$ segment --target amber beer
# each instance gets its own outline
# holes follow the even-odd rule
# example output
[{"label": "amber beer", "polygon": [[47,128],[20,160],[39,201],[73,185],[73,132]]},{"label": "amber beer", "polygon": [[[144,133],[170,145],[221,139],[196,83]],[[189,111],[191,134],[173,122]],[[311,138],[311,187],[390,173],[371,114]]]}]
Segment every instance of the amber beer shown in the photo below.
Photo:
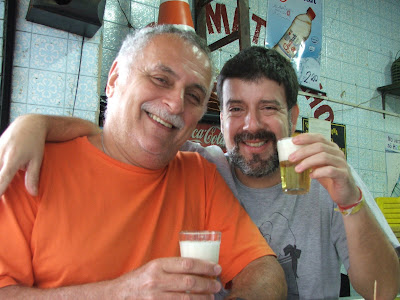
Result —
[{"label": "amber beer", "polygon": [[297,150],[303,146],[293,144],[291,137],[279,140],[277,144],[280,166],[282,186],[282,191],[288,194],[296,195],[308,193],[310,186],[310,170],[306,170],[298,174],[295,170],[296,164],[289,162],[288,157],[289,155]]}]

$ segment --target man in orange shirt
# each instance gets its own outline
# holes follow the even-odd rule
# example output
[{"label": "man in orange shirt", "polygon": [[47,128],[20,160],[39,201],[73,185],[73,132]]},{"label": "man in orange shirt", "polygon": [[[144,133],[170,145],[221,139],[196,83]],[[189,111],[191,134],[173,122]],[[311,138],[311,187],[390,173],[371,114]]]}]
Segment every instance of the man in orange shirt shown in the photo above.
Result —
[{"label": "man in orange shirt", "polygon": [[[24,189],[24,173],[20,171],[3,196],[0,205],[0,298],[113,298],[186,299],[189,290],[191,299],[207,299],[220,290],[221,284],[212,276],[220,276],[222,284],[231,283],[230,298],[261,299],[280,299],[286,297],[286,285],[283,272],[273,253],[215,168],[198,154],[178,152],[180,146],[185,142],[205,111],[211,88],[212,74],[211,60],[206,45],[193,33],[180,31],[170,26],[161,26],[153,28],[146,28],[127,38],[111,68],[107,84],[108,108],[103,133],[62,143],[46,145],[38,195],[33,197]],[[179,257],[178,233],[182,230],[217,230],[222,232],[222,238],[219,264]]]}]

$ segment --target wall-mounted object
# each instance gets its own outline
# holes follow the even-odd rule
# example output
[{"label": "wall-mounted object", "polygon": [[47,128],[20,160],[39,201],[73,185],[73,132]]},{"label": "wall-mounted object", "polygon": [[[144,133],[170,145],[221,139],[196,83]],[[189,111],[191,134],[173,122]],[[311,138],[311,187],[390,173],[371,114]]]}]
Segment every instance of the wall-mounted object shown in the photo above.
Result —
[{"label": "wall-mounted object", "polygon": [[[397,95],[395,96],[400,96],[400,82],[398,83],[394,83],[390,85],[379,87],[376,89],[381,93],[382,105],[382,109],[385,110],[385,102],[386,94]],[[383,118],[385,118],[385,114],[383,114]]]},{"label": "wall-mounted object", "polygon": [[400,55],[399,57],[400,50],[399,50],[396,55],[395,60],[392,64],[391,69],[392,84],[399,84],[400,82]]},{"label": "wall-mounted object", "polygon": [[105,6],[105,0],[30,0],[29,6],[27,11],[26,20],[48,26],[81,35],[87,37],[92,37],[102,25]]}]

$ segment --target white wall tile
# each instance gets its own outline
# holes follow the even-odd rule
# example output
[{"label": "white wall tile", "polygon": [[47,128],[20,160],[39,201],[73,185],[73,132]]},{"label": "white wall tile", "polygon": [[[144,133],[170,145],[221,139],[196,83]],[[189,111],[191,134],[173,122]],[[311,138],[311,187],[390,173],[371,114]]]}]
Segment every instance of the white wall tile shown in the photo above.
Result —
[{"label": "white wall tile", "polygon": [[27,113],[27,104],[25,103],[17,103],[11,102],[10,107],[10,122],[12,122],[19,116],[23,115]]},{"label": "white wall tile", "polygon": [[368,128],[359,127],[358,132],[358,146],[359,148],[368,149],[372,149],[371,130]]},{"label": "white wall tile", "polygon": [[17,31],[15,35],[15,45],[14,52],[13,65],[19,67],[29,67],[31,48],[31,33],[19,31]]},{"label": "white wall tile", "polygon": [[27,102],[29,104],[31,104],[55,107],[64,107],[65,79],[65,74],[61,73],[45,71],[31,69],[29,73],[29,88],[28,92],[29,94]]},{"label": "white wall tile", "polygon": [[43,35],[36,34],[32,34],[31,51],[30,68],[45,70],[50,71],[65,72],[67,63],[67,39],[59,38]]},{"label": "white wall tile", "polygon": [[15,79],[12,82],[11,97],[11,102],[26,103],[27,101],[28,90],[29,76],[29,70],[30,69],[26,68],[15,67],[13,70],[13,75]]},{"label": "white wall tile", "polygon": [[43,35],[56,37],[65,39],[68,38],[68,32],[58,29],[52,27],[37,23],[32,23],[32,33]]},{"label": "white wall tile", "polygon": [[133,2],[131,5],[131,23],[134,28],[140,28],[144,27],[148,24],[157,20],[158,18],[158,12],[157,10],[157,15],[154,7],[138,3]]}]

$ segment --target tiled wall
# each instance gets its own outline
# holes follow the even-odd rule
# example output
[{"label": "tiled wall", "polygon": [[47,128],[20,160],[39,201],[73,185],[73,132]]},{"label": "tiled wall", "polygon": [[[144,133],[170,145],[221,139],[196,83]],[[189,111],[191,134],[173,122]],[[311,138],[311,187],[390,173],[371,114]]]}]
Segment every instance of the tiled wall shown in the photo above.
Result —
[{"label": "tiled wall", "polygon": [[[324,0],[323,47],[321,57],[321,84],[328,97],[381,110],[381,99],[376,87],[391,84],[390,67],[400,46],[400,0],[344,0],[330,1]],[[18,0],[18,12],[11,115],[12,119],[21,114],[31,112],[71,115],[75,92],[82,37],[25,21],[28,0]],[[93,39],[84,39],[82,67],[74,114],[97,122],[98,98],[103,94],[108,71],[123,38],[129,31],[127,19],[134,28],[139,28],[157,20],[159,0],[107,0],[103,26]],[[389,116],[384,119],[382,114],[331,102],[323,101],[333,108],[335,117],[334,122],[346,125],[348,160],[368,185],[375,197],[388,195],[386,177],[385,142],[388,134],[400,134],[400,118]],[[267,21],[268,0],[249,0],[250,12],[250,32],[253,39],[257,23],[252,19],[253,15]],[[224,62],[239,51],[238,43],[234,42],[214,52],[213,57],[219,70]],[[215,8],[216,3],[226,4],[230,30],[232,29],[233,18],[236,1],[228,0],[214,0],[211,5]],[[315,110],[310,108],[308,99],[299,96],[300,117],[312,117]],[[386,110],[400,114],[400,98],[395,96],[387,96]],[[208,34],[209,44],[226,35],[223,25],[221,33]],[[257,45],[263,45],[265,37],[265,28],[262,25]],[[301,129],[300,122],[297,129]]]},{"label": "tiled wall", "polygon": [[[74,116],[81,117],[89,120],[96,121],[98,110],[98,103],[100,86],[98,82],[99,75],[100,49],[102,34],[102,27],[92,39],[84,38],[83,51],[82,50],[82,36],[55,29],[50,27],[25,21],[29,0],[17,0],[17,17],[14,58],[13,63],[12,98],[10,117],[11,121],[21,114],[30,113],[39,113]],[[82,61],[80,60],[82,52]]]}]

